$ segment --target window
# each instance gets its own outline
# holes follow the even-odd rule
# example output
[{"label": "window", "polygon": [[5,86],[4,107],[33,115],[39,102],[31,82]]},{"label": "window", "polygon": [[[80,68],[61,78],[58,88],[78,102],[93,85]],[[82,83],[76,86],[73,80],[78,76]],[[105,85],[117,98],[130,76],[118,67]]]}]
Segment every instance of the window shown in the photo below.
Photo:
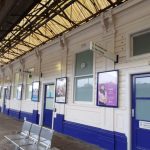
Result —
[{"label": "window", "polygon": [[148,30],[146,31],[134,34],[131,36],[132,46],[132,54],[130,55],[135,56],[143,54],[150,53],[150,30]]},{"label": "window", "polygon": [[21,84],[21,77],[19,72],[17,72],[16,74],[15,72],[14,81],[13,94],[13,98],[17,98],[17,89],[19,84]]},{"label": "window", "polygon": [[26,86],[25,99],[31,99],[32,93],[32,84],[33,78],[32,73],[34,70],[34,68],[28,70],[29,73],[26,74]]},{"label": "window", "polygon": [[74,95],[75,101],[83,101],[90,102],[92,101],[93,93],[93,52],[88,50],[89,51],[86,51],[76,54],[75,72],[75,91]]}]

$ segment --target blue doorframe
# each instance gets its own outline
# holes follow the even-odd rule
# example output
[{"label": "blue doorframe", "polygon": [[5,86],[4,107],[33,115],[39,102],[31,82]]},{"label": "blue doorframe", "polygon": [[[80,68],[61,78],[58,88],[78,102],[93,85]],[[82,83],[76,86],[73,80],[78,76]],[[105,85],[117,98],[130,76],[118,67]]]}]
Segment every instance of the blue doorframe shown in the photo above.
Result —
[{"label": "blue doorframe", "polygon": [[54,84],[46,84],[44,88],[45,88],[44,91],[45,91],[44,96],[44,102],[43,117],[43,126],[45,126],[51,128],[52,128],[53,118],[54,103],[55,89]]},{"label": "blue doorframe", "polygon": [[132,78],[132,86],[131,84],[132,90],[132,108],[131,112],[132,116],[131,122],[132,120],[131,128],[132,126],[132,150],[150,150],[150,111],[150,73],[144,73],[146,74],[141,74],[133,75]]}]

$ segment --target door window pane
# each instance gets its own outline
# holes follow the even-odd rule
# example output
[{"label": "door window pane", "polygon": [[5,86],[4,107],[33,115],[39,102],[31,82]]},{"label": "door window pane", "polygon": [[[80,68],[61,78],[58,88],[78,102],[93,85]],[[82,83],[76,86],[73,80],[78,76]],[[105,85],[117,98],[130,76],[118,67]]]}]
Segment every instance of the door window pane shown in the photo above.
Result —
[{"label": "door window pane", "polygon": [[54,91],[54,85],[47,85],[46,93],[46,97],[49,97],[54,98],[55,92],[54,94],[55,89]]},{"label": "door window pane", "polygon": [[46,98],[46,104],[45,109],[53,109],[54,98]]},{"label": "door window pane", "polygon": [[142,97],[147,98],[145,97],[150,97],[150,77],[145,77],[141,78],[136,78],[136,97]]},{"label": "door window pane", "polygon": [[139,100],[140,99],[136,100],[136,118],[137,120],[141,120],[150,121],[150,100],[143,100],[141,99]]},{"label": "door window pane", "polygon": [[75,87],[76,85],[75,100],[78,101],[92,101],[93,89],[93,76],[89,76],[85,77],[77,77],[76,80]]}]

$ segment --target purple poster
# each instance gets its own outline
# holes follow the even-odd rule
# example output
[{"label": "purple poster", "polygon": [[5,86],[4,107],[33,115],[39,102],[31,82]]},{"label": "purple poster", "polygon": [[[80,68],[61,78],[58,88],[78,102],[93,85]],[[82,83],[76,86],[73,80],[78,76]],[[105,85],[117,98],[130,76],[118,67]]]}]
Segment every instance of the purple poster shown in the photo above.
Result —
[{"label": "purple poster", "polygon": [[116,107],[118,106],[118,71],[110,71],[106,72],[98,73],[98,77],[97,92],[97,105],[99,106]]}]

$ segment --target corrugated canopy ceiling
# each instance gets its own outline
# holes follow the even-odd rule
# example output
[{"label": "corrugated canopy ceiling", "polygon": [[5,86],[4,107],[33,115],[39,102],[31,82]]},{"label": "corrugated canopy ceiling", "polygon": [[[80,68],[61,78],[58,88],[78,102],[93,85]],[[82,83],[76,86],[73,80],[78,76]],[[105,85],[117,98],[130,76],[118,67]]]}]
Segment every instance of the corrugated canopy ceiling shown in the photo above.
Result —
[{"label": "corrugated canopy ceiling", "polygon": [[0,65],[3,65],[8,63],[16,59],[30,51],[34,49],[34,48],[43,44],[50,40],[52,40],[57,37],[61,35],[65,32],[67,32],[75,28],[97,16],[103,11],[107,9],[115,7],[128,0],[43,0],[39,2],[38,2],[34,8],[25,16],[24,17],[0,42]]}]

